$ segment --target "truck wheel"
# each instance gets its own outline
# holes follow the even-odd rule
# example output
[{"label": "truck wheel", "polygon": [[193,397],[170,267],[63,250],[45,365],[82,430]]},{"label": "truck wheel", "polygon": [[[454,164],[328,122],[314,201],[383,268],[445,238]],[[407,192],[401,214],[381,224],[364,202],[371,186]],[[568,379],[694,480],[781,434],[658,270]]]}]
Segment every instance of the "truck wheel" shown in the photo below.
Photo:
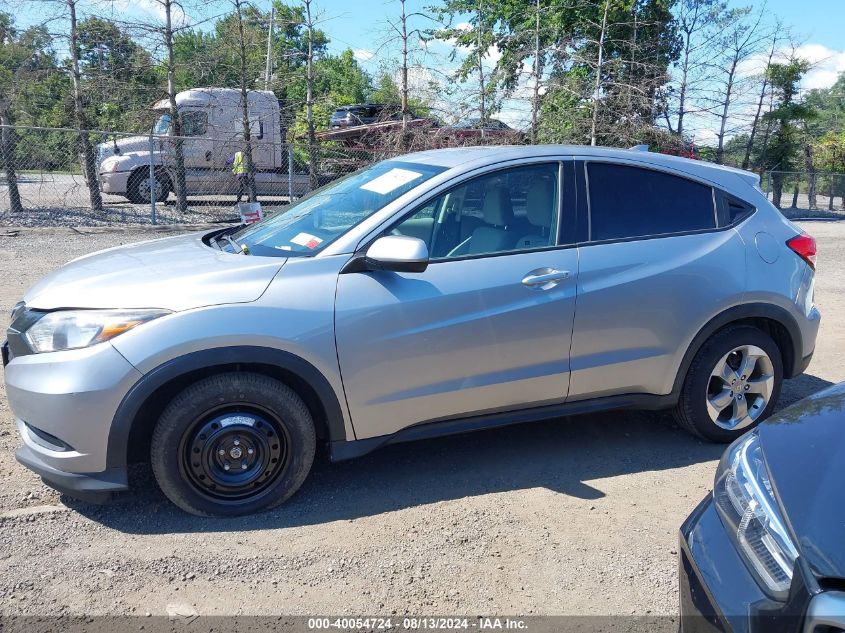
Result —
[{"label": "truck wheel", "polygon": [[284,502],[302,485],[312,465],[316,442],[315,429],[310,412],[300,397],[286,385],[267,376],[245,372],[233,372],[209,377],[188,387],[174,398],[163,412],[154,430],[151,445],[151,465],[160,488],[171,501],[186,512],[201,516],[239,516],[274,507]]},{"label": "truck wheel", "polygon": [[675,411],[675,417],[680,426],[695,435],[714,442],[730,442],[754,427],[771,414],[778,400],[783,379],[782,357],[779,348],[769,335],[755,327],[740,325],[725,328],[711,337],[697,353],[688,370]]},{"label": "truck wheel", "polygon": [[[145,169],[138,169],[131,175],[127,184],[127,197],[131,202],[141,204],[148,204],[150,199],[149,172]],[[156,202],[163,202],[167,200],[171,187],[170,179],[166,174],[160,172],[156,174]]]}]

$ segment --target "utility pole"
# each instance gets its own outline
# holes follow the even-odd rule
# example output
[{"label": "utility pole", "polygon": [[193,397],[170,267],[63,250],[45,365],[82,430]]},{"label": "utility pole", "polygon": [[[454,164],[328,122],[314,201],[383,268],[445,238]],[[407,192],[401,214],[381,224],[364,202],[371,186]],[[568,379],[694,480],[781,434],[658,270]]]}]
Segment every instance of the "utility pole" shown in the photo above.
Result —
[{"label": "utility pole", "polygon": [[272,44],[274,25],[274,19],[275,7],[271,6],[268,36],[267,44],[266,63],[264,87],[265,91],[270,89],[270,82],[273,70],[272,55]]}]

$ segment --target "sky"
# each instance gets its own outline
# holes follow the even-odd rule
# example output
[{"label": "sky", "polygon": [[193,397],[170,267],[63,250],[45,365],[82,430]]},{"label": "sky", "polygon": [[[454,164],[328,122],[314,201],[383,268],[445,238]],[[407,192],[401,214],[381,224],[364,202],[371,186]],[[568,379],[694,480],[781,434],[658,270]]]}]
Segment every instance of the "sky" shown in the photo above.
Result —
[{"label": "sky", "polygon": [[[781,19],[801,45],[797,53],[814,64],[801,83],[804,90],[829,87],[845,69],[845,37],[842,27],[845,22],[845,0],[728,0],[732,7],[751,6],[756,10],[763,8],[768,13]],[[360,64],[374,74],[385,62],[396,62],[399,58],[396,43],[385,43],[389,36],[388,20],[395,20],[398,12],[398,1],[391,0],[313,0],[320,28],[327,33],[331,41],[330,52],[337,53],[348,48],[353,50]],[[415,73],[418,91],[424,90],[432,81],[455,86],[446,79],[454,65],[447,58],[454,48],[446,43],[434,43],[425,51],[416,50],[415,59],[422,68]],[[214,18],[231,10],[231,0],[184,0],[189,20],[200,28],[212,28]],[[81,0],[80,5],[99,3],[99,10],[109,6],[121,18],[136,16],[153,17],[161,11],[156,0]],[[527,104],[524,99],[512,99],[504,103],[499,118],[513,125],[523,126],[527,120]],[[23,13],[16,13],[20,24],[39,22],[42,18],[30,2]],[[407,12],[422,11],[437,0],[407,0]],[[713,133],[705,120],[695,123],[701,129],[700,142],[706,142]],[[425,29],[433,23],[421,18],[412,18],[411,25]],[[271,0],[250,0],[255,6],[269,8]],[[495,61],[496,51],[490,51],[491,64]],[[17,0],[0,0],[0,4],[13,3]]]}]

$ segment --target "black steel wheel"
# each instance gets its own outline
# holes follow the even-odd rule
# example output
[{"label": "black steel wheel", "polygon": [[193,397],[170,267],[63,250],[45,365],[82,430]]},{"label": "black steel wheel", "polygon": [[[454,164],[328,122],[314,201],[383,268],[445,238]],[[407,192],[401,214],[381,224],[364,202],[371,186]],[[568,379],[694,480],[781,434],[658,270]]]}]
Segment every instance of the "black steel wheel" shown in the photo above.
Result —
[{"label": "black steel wheel", "polygon": [[280,504],[296,491],[305,479],[312,463],[315,449],[314,427],[309,411],[299,396],[288,387],[276,380],[259,374],[234,372],[210,377],[188,387],[167,406],[154,430],[151,448],[151,463],[158,483],[167,496],[179,507],[194,514],[210,516],[226,516],[246,514]]},{"label": "black steel wheel", "polygon": [[201,416],[190,431],[184,435],[180,452],[182,456],[182,467],[188,481],[201,493],[216,499],[238,499],[254,495],[273,483],[283,470],[287,462],[289,438],[285,425],[273,413],[252,408],[227,407]]}]

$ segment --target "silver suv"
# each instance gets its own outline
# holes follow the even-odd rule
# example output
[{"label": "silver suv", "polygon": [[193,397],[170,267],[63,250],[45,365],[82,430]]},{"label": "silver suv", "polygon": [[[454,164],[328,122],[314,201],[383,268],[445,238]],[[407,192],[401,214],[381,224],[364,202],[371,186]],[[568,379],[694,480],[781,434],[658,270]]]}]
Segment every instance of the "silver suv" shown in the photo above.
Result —
[{"label": "silver suv", "polygon": [[335,460],[353,458],[390,443],[585,412],[619,408],[673,409],[684,428],[711,441],[728,442],[765,418],[774,408],[783,380],[804,372],[813,353],[820,316],[813,302],[815,242],[778,213],[759,190],[754,174],[695,161],[639,151],[559,146],[449,149],[423,152],[381,162],[315,192],[287,210],[256,224],[114,248],[73,261],[36,284],[15,308],[4,354],[6,390],[23,442],[16,457],[52,485],[73,496],[95,499],[127,488],[127,462],[148,459],[162,491],[180,508],[199,515],[241,515],[279,504],[291,496],[306,479],[319,441]]}]

